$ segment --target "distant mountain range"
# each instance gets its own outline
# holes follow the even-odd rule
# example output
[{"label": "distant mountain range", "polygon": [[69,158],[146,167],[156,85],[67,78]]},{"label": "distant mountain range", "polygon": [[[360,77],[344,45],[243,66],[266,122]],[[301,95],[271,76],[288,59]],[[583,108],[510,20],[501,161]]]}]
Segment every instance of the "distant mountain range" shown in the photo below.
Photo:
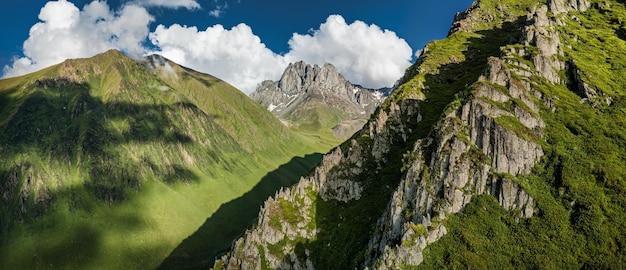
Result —
[{"label": "distant mountain range", "polygon": [[310,65],[301,61],[290,64],[285,70],[279,81],[263,81],[250,96],[277,116],[288,125],[302,130],[323,132],[331,130],[336,138],[345,139],[362,127],[376,109],[391,92],[391,88],[377,89],[368,89],[351,83],[342,76],[332,64],[327,63],[322,66]]}]

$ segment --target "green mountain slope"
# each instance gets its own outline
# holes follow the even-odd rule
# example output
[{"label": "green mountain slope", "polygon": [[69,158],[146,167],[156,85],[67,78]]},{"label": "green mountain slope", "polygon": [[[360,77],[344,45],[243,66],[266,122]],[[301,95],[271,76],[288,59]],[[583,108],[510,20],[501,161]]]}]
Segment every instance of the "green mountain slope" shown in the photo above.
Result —
[{"label": "green mountain slope", "polygon": [[[117,51],[110,51],[91,58],[68,60],[63,63],[29,75],[0,81],[0,189],[2,193],[0,211],[0,269],[62,268],[156,268],[183,239],[194,233],[222,204],[237,198],[253,188],[265,175],[298,156],[328,150],[329,145],[292,132],[270,113],[238,90],[219,79],[184,68],[158,56],[151,56],[138,63]],[[307,158],[295,171],[282,173],[302,174],[316,162]]]},{"label": "green mountain slope", "polygon": [[420,58],[407,72],[401,83],[360,132],[325,156],[315,171],[297,185],[267,200],[261,210],[257,224],[236,242],[231,251],[214,265],[218,269],[280,268],[355,269],[439,269],[443,268],[514,269],[577,269],[582,268],[621,269],[625,268],[626,200],[626,109],[624,39],[625,3],[621,1],[550,0],[546,1],[504,1],[478,0],[465,12],[457,15],[448,37],[428,44]]}]

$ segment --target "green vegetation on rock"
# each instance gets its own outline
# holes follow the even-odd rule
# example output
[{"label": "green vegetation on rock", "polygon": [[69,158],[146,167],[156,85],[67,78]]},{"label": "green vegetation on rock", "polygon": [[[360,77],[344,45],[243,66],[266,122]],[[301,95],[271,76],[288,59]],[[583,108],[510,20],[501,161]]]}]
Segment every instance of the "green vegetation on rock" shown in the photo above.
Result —
[{"label": "green vegetation on rock", "polygon": [[588,11],[561,17],[565,25],[557,27],[565,47],[565,58],[575,63],[581,78],[598,92],[597,100],[583,102],[576,84],[570,75],[568,87],[551,84],[538,78],[536,82],[543,95],[553,100],[552,107],[542,107],[541,117],[547,122],[542,146],[546,154],[531,174],[518,180],[537,202],[539,213],[530,219],[516,220],[514,214],[506,211],[490,196],[475,198],[462,214],[450,217],[446,224],[449,234],[424,250],[424,263],[419,267],[426,269],[456,268],[567,269],[581,268],[608,269],[621,269],[626,267],[625,239],[626,227],[626,131],[626,95],[623,75],[626,71],[626,61],[623,57],[626,41],[620,37],[621,21],[626,20],[626,9],[621,1],[598,1]]},{"label": "green vegetation on rock", "polygon": [[[365,128],[325,157],[324,162],[309,178],[321,190],[307,211],[315,214],[315,227],[304,230],[255,228],[246,239],[257,244],[280,240],[266,260],[274,266],[313,266],[319,269],[391,268],[450,269],[622,269],[626,267],[626,158],[626,94],[625,90],[626,10],[624,1],[509,1],[481,0],[475,2],[466,13],[458,14],[448,38],[429,43],[416,63],[409,68],[395,91],[372,116]],[[295,206],[281,196],[292,199],[304,196],[298,187],[277,196],[283,212],[264,212],[259,218],[269,218],[275,224],[297,223],[299,216],[289,214]],[[245,252],[227,257],[230,266],[255,265],[255,257]],[[237,248],[246,249],[242,240]]]}]

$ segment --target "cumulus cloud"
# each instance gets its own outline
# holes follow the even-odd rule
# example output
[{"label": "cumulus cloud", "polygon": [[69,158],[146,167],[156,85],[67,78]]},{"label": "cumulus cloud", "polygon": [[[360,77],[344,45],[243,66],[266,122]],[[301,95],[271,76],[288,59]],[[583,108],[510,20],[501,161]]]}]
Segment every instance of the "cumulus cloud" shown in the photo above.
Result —
[{"label": "cumulus cloud", "polygon": [[94,1],[86,5],[81,11],[72,3],[62,0],[48,2],[41,10],[38,17],[41,21],[31,27],[29,37],[23,44],[24,57],[16,59],[11,66],[4,66],[4,77],[10,77],[17,76],[32,72],[61,62],[66,59],[73,58],[89,57],[113,48],[121,50],[134,57],[141,57],[145,51],[142,44],[149,32],[148,26],[154,19],[144,8],[133,4],[124,6],[121,10],[115,12],[110,9],[106,2]]},{"label": "cumulus cloud", "polygon": [[377,25],[368,25],[361,21],[356,21],[348,25],[341,15],[330,15],[318,30],[314,30],[311,34],[302,35],[295,33],[289,41],[290,51],[284,57],[290,62],[302,60],[308,63],[321,65],[327,62],[332,63],[351,82],[360,84],[366,87],[377,88],[392,86],[404,73],[405,69],[411,64],[412,56],[412,50],[405,40],[398,37],[394,32],[380,29]]},{"label": "cumulus cloud", "polygon": [[[283,55],[278,55],[267,48],[249,26],[243,23],[226,30],[222,25],[215,25],[204,30],[177,24],[169,26],[159,25],[150,33],[149,26],[154,20],[144,6],[150,5],[159,6],[195,8],[199,6],[195,0],[137,0],[123,6],[117,11],[112,10],[105,1],[94,1],[84,6],[82,10],[66,0],[49,1],[41,10],[39,16],[40,22],[31,27],[29,38],[23,44],[23,57],[15,59],[11,66],[4,66],[4,78],[26,74],[61,62],[70,58],[89,57],[110,49],[118,49],[135,58],[152,53],[158,53],[182,65],[219,77],[247,93],[251,93],[262,80],[278,80],[288,63],[302,60],[311,64],[331,63],[352,82],[366,87],[375,88],[392,86],[410,64],[413,53],[407,43],[393,32],[359,21],[349,24],[339,15],[331,15],[319,28],[304,35],[294,33],[288,43],[291,51]],[[149,50],[143,45],[147,38],[154,46]],[[219,9],[228,8],[226,2]]]},{"label": "cumulus cloud", "polygon": [[219,24],[199,32],[197,28],[177,25],[167,27],[160,25],[150,35],[151,42],[161,49],[157,52],[174,61],[197,70],[217,76],[230,83],[247,93],[252,92],[260,81],[267,79],[278,79],[288,63],[302,60],[308,63],[321,65],[327,62],[333,64],[350,81],[367,87],[378,88],[391,86],[403,75],[406,68],[411,65],[412,50],[406,42],[391,31],[381,29],[375,25],[368,25],[358,20],[348,25],[340,15],[332,15],[321,25],[319,30],[315,30],[309,35],[294,34],[289,42],[290,50],[285,56],[277,55],[268,49],[246,24],[240,24],[230,29],[225,29]]},{"label": "cumulus cloud", "polygon": [[254,34],[249,26],[243,23],[226,30],[222,25],[216,25],[200,31],[195,27],[189,27],[176,24],[169,27],[159,25],[154,32],[150,33],[149,38],[153,44],[159,47],[159,51],[154,52],[182,65],[216,76],[232,84],[247,93],[253,91],[260,82],[267,79],[278,79],[287,65],[283,56],[275,54],[262,43],[260,38]]},{"label": "cumulus cloud", "polygon": [[170,8],[178,8],[182,7],[190,10],[194,9],[198,9],[202,7],[199,4],[196,0],[137,0],[137,4],[144,6],[154,6]]}]

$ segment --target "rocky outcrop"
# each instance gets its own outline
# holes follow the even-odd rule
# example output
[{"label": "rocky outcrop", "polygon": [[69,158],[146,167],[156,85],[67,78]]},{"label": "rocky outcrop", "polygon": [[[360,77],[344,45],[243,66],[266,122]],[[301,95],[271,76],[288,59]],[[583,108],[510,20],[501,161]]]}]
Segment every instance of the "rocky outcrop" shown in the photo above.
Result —
[{"label": "rocky outcrop", "polygon": [[549,82],[557,84],[562,82],[558,72],[564,68],[564,62],[558,58],[564,55],[561,46],[560,38],[557,32],[553,31],[554,23],[548,16],[548,7],[544,5],[534,10],[528,15],[527,20],[528,25],[524,28],[522,36],[522,41],[525,46],[535,46],[538,52],[531,57],[536,70],[540,76],[546,78]]},{"label": "rocky outcrop", "polygon": [[477,21],[482,20],[493,20],[493,16],[488,16],[481,19],[476,15],[474,11],[478,8],[480,4],[479,1],[475,1],[469,8],[462,12],[457,12],[454,17],[451,28],[449,29],[448,36],[452,35],[454,33],[461,31],[470,31],[473,26]]},{"label": "rocky outcrop", "polygon": [[[559,18],[552,16],[571,11],[582,11],[590,6],[586,1],[555,1],[533,8],[528,15],[511,21],[522,22],[520,37],[512,39],[511,44],[501,47],[501,56],[488,58],[485,71],[471,87],[469,94],[447,109],[428,136],[415,140],[413,128],[423,120],[421,105],[427,106],[424,99],[404,99],[386,104],[375,114],[353,140],[328,155],[328,159],[337,161],[333,169],[315,172],[312,176],[302,181],[301,185],[317,190],[321,199],[347,202],[359,199],[359,191],[368,188],[360,184],[358,176],[379,170],[388,163],[393,147],[403,143],[410,146],[404,156],[401,180],[394,190],[384,212],[377,220],[373,235],[369,239],[363,262],[357,267],[379,269],[395,269],[419,265],[423,261],[422,250],[448,233],[445,218],[464,210],[474,197],[481,195],[493,196],[503,208],[508,210],[519,219],[532,217],[537,211],[534,198],[523,187],[523,176],[531,174],[533,168],[545,155],[540,143],[543,139],[545,124],[540,115],[540,109],[543,105],[555,112],[556,107],[554,98],[545,96],[538,85],[564,84],[566,79],[559,74],[566,68],[577,71],[574,62],[566,62],[559,34],[555,29]],[[450,33],[470,31],[480,23],[480,0],[469,9],[457,16]],[[288,250],[291,263],[271,266],[296,269],[312,267],[307,256],[301,257]],[[590,98],[596,93],[578,73],[572,76],[582,97]],[[359,160],[364,158],[376,166],[364,168]],[[289,192],[303,196],[300,185]],[[419,67],[412,67],[419,72],[427,72]],[[503,7],[496,12],[505,13]],[[414,86],[425,89],[424,84]],[[232,262],[236,254],[228,258]]]},{"label": "rocky outcrop", "polygon": [[289,124],[310,124],[308,119],[316,119],[319,110],[326,111],[341,118],[333,129],[336,138],[346,138],[362,127],[373,112],[390,93],[390,89],[371,90],[351,83],[344,78],[333,65],[327,63],[321,67],[317,65],[312,66],[300,61],[289,65],[279,81],[264,81],[258,86],[256,91],[250,94],[251,98],[255,100]]},{"label": "rocky outcrop", "polygon": [[333,199],[343,201],[359,199],[362,188],[359,183],[348,179],[361,172],[359,161],[363,158],[358,156],[361,150],[349,150],[349,155],[345,156],[339,147],[332,152],[326,155],[321,163],[309,177],[302,178],[296,187],[289,189],[281,189],[274,197],[267,200],[261,209],[258,222],[255,227],[234,243],[232,253],[223,257],[219,263],[224,263],[226,269],[261,269],[261,264],[266,263],[273,269],[313,269],[312,263],[306,258],[299,258],[295,252],[295,243],[300,239],[314,239],[318,232],[314,222],[315,208],[313,204],[319,195],[324,200]]},{"label": "rocky outcrop", "polygon": [[46,180],[46,176],[36,174],[34,169],[30,165],[25,164],[13,167],[12,171],[7,172],[3,175],[0,175],[5,181],[0,184],[2,188],[2,196],[1,201],[3,202],[2,207],[10,207],[15,201],[17,210],[15,212],[17,220],[21,222],[28,218],[38,218],[43,215],[52,202],[52,197],[50,193],[50,188],[45,184]]},{"label": "rocky outcrop", "polygon": [[572,82],[578,95],[585,99],[595,99],[597,96],[597,91],[584,81],[583,81],[581,72],[576,65],[575,61],[572,60],[567,62],[567,68],[572,76]]},{"label": "rocky outcrop", "polygon": [[[422,260],[421,250],[447,233],[445,226],[439,222],[449,215],[462,211],[474,196],[482,194],[494,195],[505,209],[518,212],[520,218],[531,217],[535,211],[534,200],[516,182],[516,176],[530,173],[531,168],[544,155],[541,146],[531,138],[540,138],[544,124],[538,116],[537,107],[529,95],[533,92],[514,82],[512,72],[502,60],[495,58],[489,60],[488,68],[477,84],[476,93],[462,105],[448,113],[438,124],[433,135],[415,142],[404,176],[392,197],[385,213],[377,222],[378,230],[369,243],[367,264],[381,269],[397,267],[401,265],[418,265]],[[270,211],[266,209],[277,209],[280,201],[296,202],[293,207],[300,210],[299,216],[304,217],[311,214],[307,204],[313,193],[321,199],[342,201],[359,200],[363,187],[359,179],[367,171],[364,164],[386,165],[391,146],[398,143],[406,143],[411,133],[411,123],[419,123],[422,117],[416,102],[409,100],[403,100],[397,103],[390,103],[386,109],[380,109],[363,130],[361,136],[326,155],[321,165],[307,178],[303,178],[296,187],[282,191],[273,199],[268,200],[262,210],[257,226],[236,242],[232,253],[222,259],[230,269],[252,269],[260,267],[261,259],[256,254],[263,254],[270,267],[285,269],[310,269],[312,265],[308,258],[297,257],[293,243],[297,239],[314,239],[317,231],[308,218],[299,219],[298,223],[288,225],[283,222],[280,230],[268,225],[266,221],[281,217],[280,210]],[[518,120],[535,137],[527,138],[503,125],[497,119],[505,116]],[[506,103],[514,99],[527,101],[529,105],[522,104],[516,105],[510,110],[504,110],[493,102]],[[269,256],[267,250],[276,250],[268,245],[280,243],[283,253]],[[507,91],[502,91],[500,87],[506,87]]]},{"label": "rocky outcrop", "polygon": [[[485,73],[476,85],[476,92],[465,103],[446,115],[437,127],[434,135],[416,143],[413,152],[414,159],[393,196],[386,214],[378,220],[379,233],[372,238],[369,245],[370,254],[369,263],[377,269],[397,268],[401,265],[418,265],[422,262],[421,250],[447,233],[440,221],[450,215],[462,211],[475,195],[492,194],[506,210],[519,211],[520,217],[527,218],[535,213],[534,200],[516,182],[516,176],[530,173],[532,168],[544,154],[539,144],[531,138],[539,138],[545,125],[538,115],[538,106],[531,101],[531,91],[513,82],[512,72],[503,61],[497,58],[491,58]],[[525,137],[518,131],[512,130],[498,120],[504,117],[509,121],[519,121],[531,136]],[[525,100],[524,104],[515,105],[509,111],[496,104],[507,104],[513,99]]]},{"label": "rocky outcrop", "polygon": [[566,63],[566,68],[570,77],[570,88],[582,98],[581,102],[588,102],[594,107],[598,107],[602,105],[611,105],[613,101],[612,98],[597,90],[586,82],[583,78],[584,76],[584,72],[578,68],[574,60],[571,60]]},{"label": "rocky outcrop", "polygon": [[[571,88],[575,92],[582,98],[581,102],[589,102],[594,108],[603,105],[611,105],[613,101],[612,98],[601,93],[584,80],[583,72],[577,66],[574,60],[570,60],[566,62],[558,61],[560,62],[552,61],[553,68],[560,70],[566,69],[568,72]],[[552,19],[552,21],[547,21],[541,24],[547,26],[554,27],[555,24],[563,25],[558,15],[566,14],[570,12],[584,12],[592,6],[588,0],[550,0],[548,3],[548,10],[557,17]],[[563,55],[562,49],[558,48],[556,44],[560,42],[556,31],[550,31],[553,33],[543,38],[543,42],[536,43],[541,55],[541,53],[548,55],[554,55],[555,50],[558,55]],[[538,70],[546,72],[540,68],[548,65],[539,66]],[[548,80],[555,83],[560,81]],[[540,10],[541,14],[546,13],[542,10]],[[552,77],[555,75],[551,74],[548,76]],[[575,18],[575,15],[571,15]]]},{"label": "rocky outcrop", "polygon": [[[230,256],[224,256],[221,262],[225,264],[226,269],[261,269],[261,264],[266,263],[273,269],[312,269],[311,261],[300,261],[294,253],[295,247],[293,243],[299,238],[312,239],[317,232],[312,225],[313,217],[310,210],[314,208],[313,204],[317,194],[316,189],[317,183],[308,179],[302,179],[296,189],[279,190],[276,195],[265,202],[260,211],[259,219],[254,230],[248,231],[244,237],[238,239],[234,244],[234,253]],[[326,164],[327,158],[322,164]]]},{"label": "rocky outcrop", "polygon": [[554,14],[557,15],[562,13],[566,13],[572,11],[577,11],[582,12],[587,10],[591,5],[588,0],[549,0],[548,3],[549,10]]},{"label": "rocky outcrop", "polygon": [[[375,118],[364,127],[361,134],[325,155],[319,166],[307,177],[301,179],[296,187],[282,190],[266,202],[261,210],[256,226],[235,242],[231,253],[225,256],[217,264],[223,264],[228,269],[260,269],[260,265],[264,262],[272,269],[314,269],[308,258],[296,255],[294,242],[303,239],[314,240],[319,230],[312,221],[315,207],[311,205],[316,199],[346,202],[359,199],[364,188],[362,179],[370,169],[384,166],[391,144],[405,142],[410,130],[405,122],[408,116],[415,120],[421,119],[416,103],[409,100],[405,100],[397,104],[393,103],[388,110],[377,110]],[[298,211],[294,215],[294,208]],[[263,258],[258,254],[264,254]],[[277,248],[281,251],[276,253]]]}]

